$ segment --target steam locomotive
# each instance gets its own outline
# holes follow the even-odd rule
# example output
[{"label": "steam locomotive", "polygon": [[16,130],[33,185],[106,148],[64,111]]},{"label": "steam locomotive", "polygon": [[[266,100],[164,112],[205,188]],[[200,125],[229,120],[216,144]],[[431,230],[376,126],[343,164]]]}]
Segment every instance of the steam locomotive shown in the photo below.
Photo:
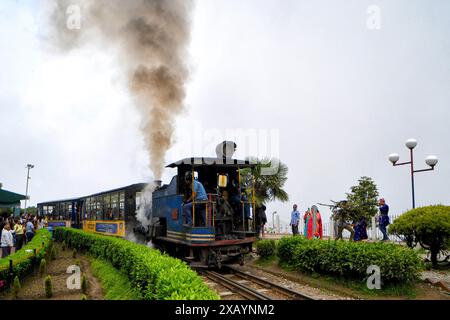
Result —
[{"label": "steam locomotive", "polygon": [[[221,267],[222,263],[228,261],[236,259],[243,264],[244,254],[250,252],[256,236],[253,214],[255,206],[254,193],[251,181],[242,182],[242,170],[253,172],[255,165],[247,161],[232,159],[229,155],[229,151],[224,151],[223,157],[211,158],[187,158],[171,164],[167,167],[177,169],[177,173],[168,185],[158,186],[152,194],[151,224],[148,229],[148,237],[154,245],[166,251],[172,255],[188,260],[193,264],[205,267],[212,266]],[[203,185],[207,194],[207,200],[197,202],[194,197],[192,208],[192,225],[185,225],[186,217],[183,211],[183,200],[189,197],[195,180],[200,181]],[[185,176],[192,177],[192,181],[186,181]],[[224,149],[230,146],[225,142]]]},{"label": "steam locomotive", "polygon": [[[200,157],[183,159],[167,166],[176,169],[177,173],[168,184],[162,185],[162,181],[157,181],[151,196],[151,203],[145,200],[145,191],[150,185],[138,184],[85,197],[60,201],[54,201],[38,204],[38,213],[49,217],[49,226],[66,226],[80,228],[86,231],[127,238],[132,235],[139,233],[159,249],[187,261],[192,265],[198,267],[221,267],[223,262],[238,261],[243,264],[245,254],[251,252],[253,243],[256,239],[255,212],[255,202],[253,184],[253,171],[256,165],[249,161],[231,159],[236,147],[235,143],[225,141],[216,147],[217,158]],[[192,198],[191,225],[187,224],[185,201],[190,197],[195,181],[201,182],[208,198],[201,201]],[[136,217],[136,212],[144,210],[147,222],[145,226]]]}]

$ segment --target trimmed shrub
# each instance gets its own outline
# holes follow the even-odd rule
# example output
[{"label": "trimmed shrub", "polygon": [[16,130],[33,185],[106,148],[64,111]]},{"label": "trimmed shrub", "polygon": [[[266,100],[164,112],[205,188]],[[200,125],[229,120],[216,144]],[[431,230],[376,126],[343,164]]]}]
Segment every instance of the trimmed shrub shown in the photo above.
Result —
[{"label": "trimmed shrub", "polygon": [[20,291],[21,287],[20,281],[18,276],[15,276],[13,283],[13,296],[15,299],[17,298]]},{"label": "trimmed shrub", "polygon": [[53,292],[52,279],[50,275],[48,275],[45,280],[44,284],[45,292],[47,298],[51,298],[53,296]]},{"label": "trimmed shrub", "polygon": [[289,265],[300,271],[315,272],[321,274],[325,274],[355,279],[363,279],[367,278],[367,268],[372,265],[376,265],[380,268],[382,280],[386,283],[396,283],[413,281],[417,279],[420,271],[423,267],[421,260],[417,254],[411,249],[399,245],[379,242],[375,243],[358,242],[336,241],[330,240],[326,241],[317,239],[311,240],[301,239],[301,237],[285,237],[278,242],[278,256],[281,262],[287,263]]},{"label": "trimmed shrub", "polygon": [[92,271],[94,275],[101,283],[102,288],[105,294],[105,300],[139,300],[139,295],[136,291],[131,285],[126,275],[115,268],[108,262],[102,259],[93,259],[91,263]]},{"label": "trimmed shrub", "polygon": [[87,294],[88,290],[88,279],[86,275],[86,274],[83,273],[81,281],[81,289],[84,294]]},{"label": "trimmed shrub", "polygon": [[39,270],[39,274],[41,278],[46,272],[47,267],[46,260],[44,259],[42,259],[40,263]]},{"label": "trimmed shrub", "polygon": [[[18,276],[20,280],[26,275],[33,266],[34,253],[34,249],[36,249],[36,261],[38,262],[45,257],[51,244],[51,237],[50,232],[46,229],[39,229],[36,233],[32,240],[28,243],[21,249],[4,259],[0,259],[0,281],[9,279],[9,260],[13,260],[13,276]],[[44,246],[41,244],[44,243]]]},{"label": "trimmed shrub", "polygon": [[186,263],[143,245],[136,244],[124,239],[90,233],[75,229],[67,228],[56,228],[55,233],[55,238],[59,241],[65,240],[68,246],[81,250],[85,250],[90,253],[93,257],[101,258],[109,262],[129,278],[131,287],[135,289],[138,294],[140,299],[153,300],[203,300],[218,299],[218,295],[210,289],[194,271],[188,267]]},{"label": "trimmed shrub", "polygon": [[52,246],[50,253],[50,257],[52,261],[55,260],[56,260],[57,254],[57,250],[55,246]]},{"label": "trimmed shrub", "polygon": [[395,220],[389,229],[389,231],[405,239],[409,246],[413,247],[418,243],[425,249],[430,251],[431,255],[431,259],[433,266],[437,266],[437,256],[441,250],[448,249],[450,244],[450,206],[437,205],[435,206],[430,206],[413,209],[403,214]]},{"label": "trimmed shrub", "polygon": [[256,250],[258,255],[262,258],[267,258],[275,255],[276,251],[276,244],[275,240],[268,239],[266,240],[261,240],[257,242],[256,243]]}]

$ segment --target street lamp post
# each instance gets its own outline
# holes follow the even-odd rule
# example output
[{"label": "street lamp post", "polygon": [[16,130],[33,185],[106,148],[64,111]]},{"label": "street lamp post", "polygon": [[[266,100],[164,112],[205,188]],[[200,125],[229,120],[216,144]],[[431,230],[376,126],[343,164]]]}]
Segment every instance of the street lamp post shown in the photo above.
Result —
[{"label": "street lamp post", "polygon": [[431,155],[426,158],[425,161],[428,166],[431,166],[428,169],[414,170],[414,165],[413,150],[417,145],[417,141],[414,139],[408,139],[405,144],[408,149],[410,149],[410,161],[405,162],[397,163],[400,158],[398,154],[394,153],[389,155],[389,161],[392,161],[393,166],[397,166],[410,164],[411,179],[412,191],[412,204],[413,210],[415,207],[415,201],[414,178],[414,174],[419,172],[432,171],[438,162],[438,157]]},{"label": "street lamp post", "polygon": [[272,214],[272,219],[273,217],[272,221],[273,219],[273,230],[275,230],[275,222],[274,217],[276,213],[277,215],[277,211],[274,211]]},{"label": "street lamp post", "polygon": [[31,164],[27,164],[27,177],[26,188],[25,203],[24,214],[25,216],[27,212],[27,208],[28,192],[28,187],[30,176],[30,169],[33,169],[34,167],[35,166]]}]

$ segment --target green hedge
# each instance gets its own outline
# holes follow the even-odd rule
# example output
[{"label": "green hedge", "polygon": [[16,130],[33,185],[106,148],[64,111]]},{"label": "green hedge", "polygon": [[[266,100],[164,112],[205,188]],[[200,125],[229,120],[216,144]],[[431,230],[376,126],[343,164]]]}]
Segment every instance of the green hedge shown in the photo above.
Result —
[{"label": "green hedge", "polygon": [[256,250],[258,255],[262,258],[267,258],[275,255],[276,251],[276,244],[275,240],[269,239],[265,240],[261,240],[256,242]]},{"label": "green hedge", "polygon": [[129,280],[127,276],[115,268],[108,262],[102,259],[92,259],[91,264],[91,268],[94,275],[101,283],[105,296],[106,300],[139,300],[139,294],[132,287]]},{"label": "green hedge", "polygon": [[81,250],[85,250],[95,257],[104,259],[128,276],[132,287],[136,289],[140,299],[151,300],[215,300],[219,298],[202,280],[193,270],[188,267],[186,263],[143,245],[139,245],[123,239],[90,233],[68,228],[57,228],[55,231],[55,238],[59,241],[65,241],[68,246]]},{"label": "green hedge", "polygon": [[[36,249],[36,264],[39,264],[40,260],[44,257],[51,245],[52,244],[50,232],[46,229],[39,229],[36,233],[32,240],[23,247],[18,251],[5,258],[0,259],[0,280],[5,280],[9,279],[9,261],[12,260],[13,262],[13,277],[17,276],[21,278],[28,273],[33,266],[34,253],[34,249]],[[28,249],[31,252],[27,252]]]},{"label": "green hedge", "polygon": [[326,241],[317,239],[311,240],[307,240],[303,237],[284,237],[278,243],[278,256],[281,261],[301,271],[316,272],[320,274],[326,274],[345,277],[355,279],[364,279],[368,276],[366,272],[369,265],[376,265],[380,267],[382,280],[386,283],[393,283],[408,282],[417,279],[420,271],[423,267],[422,262],[418,255],[411,249],[394,244],[383,243],[379,242],[375,243],[359,242],[337,241],[330,240]]}]

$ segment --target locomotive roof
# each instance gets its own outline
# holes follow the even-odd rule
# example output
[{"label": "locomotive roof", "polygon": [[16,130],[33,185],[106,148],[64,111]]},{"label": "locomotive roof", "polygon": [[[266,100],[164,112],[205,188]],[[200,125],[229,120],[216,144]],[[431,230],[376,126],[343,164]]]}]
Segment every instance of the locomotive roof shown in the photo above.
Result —
[{"label": "locomotive roof", "polygon": [[209,166],[230,167],[243,168],[252,168],[256,166],[256,164],[251,162],[248,160],[241,160],[228,158],[226,159],[220,158],[198,157],[193,157],[191,158],[185,158],[183,159],[168,165],[165,167],[171,168],[175,168],[183,166],[190,166],[194,167]]}]

